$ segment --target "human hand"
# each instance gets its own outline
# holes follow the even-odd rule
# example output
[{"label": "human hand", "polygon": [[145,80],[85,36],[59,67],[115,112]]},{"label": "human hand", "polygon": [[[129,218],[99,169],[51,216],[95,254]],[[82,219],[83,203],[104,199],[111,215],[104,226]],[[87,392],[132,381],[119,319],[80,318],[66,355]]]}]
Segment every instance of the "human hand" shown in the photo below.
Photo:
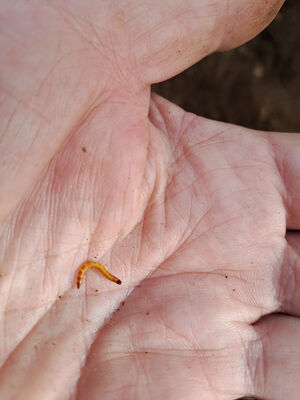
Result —
[{"label": "human hand", "polygon": [[[298,295],[299,235],[296,231],[286,235],[286,228],[297,230],[300,224],[299,198],[300,140],[296,135],[258,132],[201,118],[187,113],[157,96],[149,97],[149,84],[171,77],[214,50],[236,46],[258,33],[275,15],[281,2],[250,7],[248,1],[222,2],[135,2],[121,9],[113,2],[74,2],[67,6],[59,2],[2,6],[1,52],[2,56],[1,149],[0,189],[1,201],[1,349],[0,398],[7,399],[192,399],[233,399],[246,394],[269,399],[298,398],[299,327],[297,318],[300,301]],[[76,274],[79,266],[88,259],[101,261],[123,281],[122,287],[115,285],[93,271],[86,272],[80,291],[76,290]],[[267,315],[279,310],[288,315]]]}]

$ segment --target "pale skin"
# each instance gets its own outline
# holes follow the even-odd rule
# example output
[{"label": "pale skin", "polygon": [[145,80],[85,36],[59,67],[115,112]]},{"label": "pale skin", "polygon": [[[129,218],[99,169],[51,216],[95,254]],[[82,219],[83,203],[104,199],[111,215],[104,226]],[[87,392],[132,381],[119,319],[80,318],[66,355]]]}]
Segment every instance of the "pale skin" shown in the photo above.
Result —
[{"label": "pale skin", "polygon": [[[185,112],[173,104],[150,93],[150,85],[175,75],[213,51],[232,48],[254,37],[273,20],[283,1],[253,2],[248,0],[134,1],[126,3],[114,1],[92,1],[13,2],[6,0],[0,6],[1,101],[0,106],[0,318],[0,399],[58,399],[229,400],[248,395],[274,400],[299,399],[300,345],[300,234],[300,135],[252,131],[245,128],[208,120]],[[75,288],[78,268],[88,260],[101,262],[123,282],[120,286],[107,280],[95,269],[86,270],[80,289]]]}]

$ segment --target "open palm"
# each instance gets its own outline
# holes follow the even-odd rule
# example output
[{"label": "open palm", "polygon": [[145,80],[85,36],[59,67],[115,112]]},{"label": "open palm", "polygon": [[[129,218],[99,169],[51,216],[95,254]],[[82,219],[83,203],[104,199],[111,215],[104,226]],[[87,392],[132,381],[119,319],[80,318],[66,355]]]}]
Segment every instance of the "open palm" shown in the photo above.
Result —
[{"label": "open palm", "polygon": [[[187,113],[158,96],[150,96],[150,85],[174,75],[211,52],[240,44],[258,33],[275,15],[282,2],[277,0],[256,8],[247,1],[215,2],[210,0],[131,2],[122,7],[116,2],[83,1],[42,2],[35,6],[21,0],[18,5],[2,4],[0,41],[1,57],[0,222],[0,272],[1,344],[0,399],[234,399],[248,394],[270,399],[298,399],[300,385],[295,378],[299,375],[300,299],[298,294],[300,238],[296,230],[300,228],[299,139],[297,135],[259,132],[208,120]],[[94,270],[87,271],[79,292],[75,286],[78,267],[88,260],[99,261],[123,281],[121,287],[109,282]],[[286,228],[295,230],[286,236]]]}]

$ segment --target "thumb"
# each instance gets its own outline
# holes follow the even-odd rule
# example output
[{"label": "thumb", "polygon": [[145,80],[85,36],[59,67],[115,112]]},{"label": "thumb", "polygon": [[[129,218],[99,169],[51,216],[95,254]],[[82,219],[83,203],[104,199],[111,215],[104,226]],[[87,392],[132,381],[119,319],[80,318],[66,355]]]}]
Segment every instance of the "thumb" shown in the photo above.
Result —
[{"label": "thumb", "polygon": [[136,42],[136,55],[144,81],[151,84],[165,80],[179,73],[214,51],[230,49],[241,44],[254,37],[270,23],[278,12],[285,0],[268,0],[263,2],[258,0],[230,0],[226,1],[220,0],[202,0],[180,1],[168,0],[163,3],[159,0],[148,2],[148,14],[152,16],[156,14],[156,18],[150,18],[145,22],[143,39]]}]

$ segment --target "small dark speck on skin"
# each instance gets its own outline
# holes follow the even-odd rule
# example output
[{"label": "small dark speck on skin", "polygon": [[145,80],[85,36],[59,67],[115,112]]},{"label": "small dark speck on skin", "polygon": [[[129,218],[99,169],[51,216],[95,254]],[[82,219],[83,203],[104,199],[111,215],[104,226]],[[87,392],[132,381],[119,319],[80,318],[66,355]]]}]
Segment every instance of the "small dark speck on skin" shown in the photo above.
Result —
[{"label": "small dark speck on skin", "polygon": [[98,289],[95,289],[95,292],[98,293]]},{"label": "small dark speck on skin", "polygon": [[63,296],[59,295],[58,298],[61,299],[62,297]]},{"label": "small dark speck on skin", "polygon": [[146,352],[145,350],[145,354],[148,354],[147,350]]},{"label": "small dark speck on skin", "polygon": [[121,304],[123,307],[125,304],[125,302],[123,300]]},{"label": "small dark speck on skin", "polygon": [[149,315],[149,311],[148,312],[147,310],[146,315]]},{"label": "small dark speck on skin", "polygon": [[85,148],[84,146],[80,149],[84,152],[87,152],[86,146]]},{"label": "small dark speck on skin", "polygon": [[233,292],[235,292],[235,289],[233,289]]},{"label": "small dark speck on skin", "polygon": [[225,275],[226,280],[228,277],[228,275]]}]

